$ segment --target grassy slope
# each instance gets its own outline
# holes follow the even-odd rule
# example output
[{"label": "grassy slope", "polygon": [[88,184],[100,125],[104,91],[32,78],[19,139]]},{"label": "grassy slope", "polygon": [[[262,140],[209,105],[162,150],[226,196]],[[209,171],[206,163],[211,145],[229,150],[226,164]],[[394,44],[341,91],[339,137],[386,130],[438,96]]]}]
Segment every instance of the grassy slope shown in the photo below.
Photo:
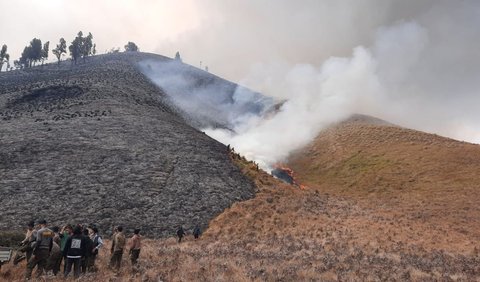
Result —
[{"label": "grassy slope", "polygon": [[352,120],[333,127],[319,135],[311,145],[294,155],[290,163],[301,179],[309,185],[322,191],[356,200],[363,208],[372,210],[381,215],[389,218],[395,223],[393,228],[419,225],[423,227],[414,229],[423,233],[417,235],[406,232],[403,227],[398,234],[416,240],[426,247],[445,249],[450,251],[468,253],[476,247],[480,238],[480,207],[478,203],[480,196],[480,178],[478,174],[480,167],[480,146],[386,124],[373,124],[367,121]]}]

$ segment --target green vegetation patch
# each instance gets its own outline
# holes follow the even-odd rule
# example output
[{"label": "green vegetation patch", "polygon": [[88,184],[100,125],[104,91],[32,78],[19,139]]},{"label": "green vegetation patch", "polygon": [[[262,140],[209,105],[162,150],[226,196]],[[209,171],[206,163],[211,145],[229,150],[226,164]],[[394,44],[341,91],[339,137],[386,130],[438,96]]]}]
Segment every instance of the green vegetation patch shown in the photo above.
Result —
[{"label": "green vegetation patch", "polygon": [[0,246],[7,247],[15,247],[19,245],[24,238],[26,236],[20,232],[8,231],[0,231]]}]

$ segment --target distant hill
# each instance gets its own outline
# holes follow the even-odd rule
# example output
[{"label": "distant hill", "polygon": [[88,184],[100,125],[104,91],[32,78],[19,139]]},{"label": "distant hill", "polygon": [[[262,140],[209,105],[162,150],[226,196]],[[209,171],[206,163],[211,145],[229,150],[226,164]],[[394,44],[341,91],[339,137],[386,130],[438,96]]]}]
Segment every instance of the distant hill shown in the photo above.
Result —
[{"label": "distant hill", "polygon": [[[188,228],[198,223],[206,227],[208,221],[236,201],[244,200],[254,196],[254,186],[230,160],[226,147],[195,128],[172,102],[164,90],[153,84],[140,70],[139,63],[144,61],[170,63],[172,59],[152,54],[131,52],[90,57],[87,62],[72,66],[70,62],[64,62],[59,66],[53,64],[27,69],[0,73],[0,185],[1,229],[21,228],[28,220],[45,218],[53,224],[77,223],[96,224],[104,231],[111,229],[113,225],[121,224],[128,228],[141,227],[150,236],[165,236],[173,234],[180,224]],[[225,92],[216,94],[230,96],[236,85],[196,68],[183,64],[179,70],[188,69],[191,80],[224,85]]]},{"label": "distant hill", "polygon": [[[351,198],[359,201],[369,208],[381,208],[384,212],[398,215],[435,225],[438,230],[449,230],[450,235],[457,238],[457,242],[448,244],[457,250],[472,250],[474,241],[480,239],[480,173],[480,146],[414,130],[403,128],[368,116],[354,116],[321,132],[315,140],[290,158],[289,164],[302,183],[333,195]],[[445,237],[429,242],[435,244],[442,241],[447,244]]]}]

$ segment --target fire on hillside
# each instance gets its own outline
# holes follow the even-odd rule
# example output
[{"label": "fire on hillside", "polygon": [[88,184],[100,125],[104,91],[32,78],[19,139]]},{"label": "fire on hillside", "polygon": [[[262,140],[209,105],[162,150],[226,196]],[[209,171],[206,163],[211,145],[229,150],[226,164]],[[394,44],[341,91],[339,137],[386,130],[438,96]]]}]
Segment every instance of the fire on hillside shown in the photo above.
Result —
[{"label": "fire on hillside", "polygon": [[293,170],[285,166],[281,165],[276,165],[274,169],[271,172],[272,175],[277,178],[285,182],[298,187],[301,189],[305,189],[306,187],[298,182],[295,177]]}]

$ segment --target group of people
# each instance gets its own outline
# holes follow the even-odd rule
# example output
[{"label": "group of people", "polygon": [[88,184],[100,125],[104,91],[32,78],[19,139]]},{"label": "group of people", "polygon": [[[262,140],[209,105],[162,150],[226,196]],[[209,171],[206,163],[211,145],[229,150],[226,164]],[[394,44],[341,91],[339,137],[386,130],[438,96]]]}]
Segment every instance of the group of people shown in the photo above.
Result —
[{"label": "group of people", "polygon": [[[63,260],[63,274],[66,278],[71,272],[73,266],[73,273],[75,277],[79,277],[81,273],[91,272],[95,272],[97,269],[95,264],[99,251],[103,246],[104,242],[99,234],[96,226],[68,225],[64,226],[61,230],[57,227],[48,228],[46,220],[40,220],[36,229],[34,222],[29,222],[27,228],[25,239],[21,242],[21,246],[14,259],[14,264],[16,264],[26,257],[27,263],[25,276],[27,280],[31,278],[34,268],[37,267],[37,277],[41,276],[44,272],[52,272],[55,276],[60,272],[60,268]],[[140,253],[141,245],[140,229],[135,229],[132,238],[127,242],[122,226],[117,226],[112,237],[111,259],[109,264],[110,268],[119,271],[124,250],[128,248],[133,270],[136,271],[137,261]]]}]

